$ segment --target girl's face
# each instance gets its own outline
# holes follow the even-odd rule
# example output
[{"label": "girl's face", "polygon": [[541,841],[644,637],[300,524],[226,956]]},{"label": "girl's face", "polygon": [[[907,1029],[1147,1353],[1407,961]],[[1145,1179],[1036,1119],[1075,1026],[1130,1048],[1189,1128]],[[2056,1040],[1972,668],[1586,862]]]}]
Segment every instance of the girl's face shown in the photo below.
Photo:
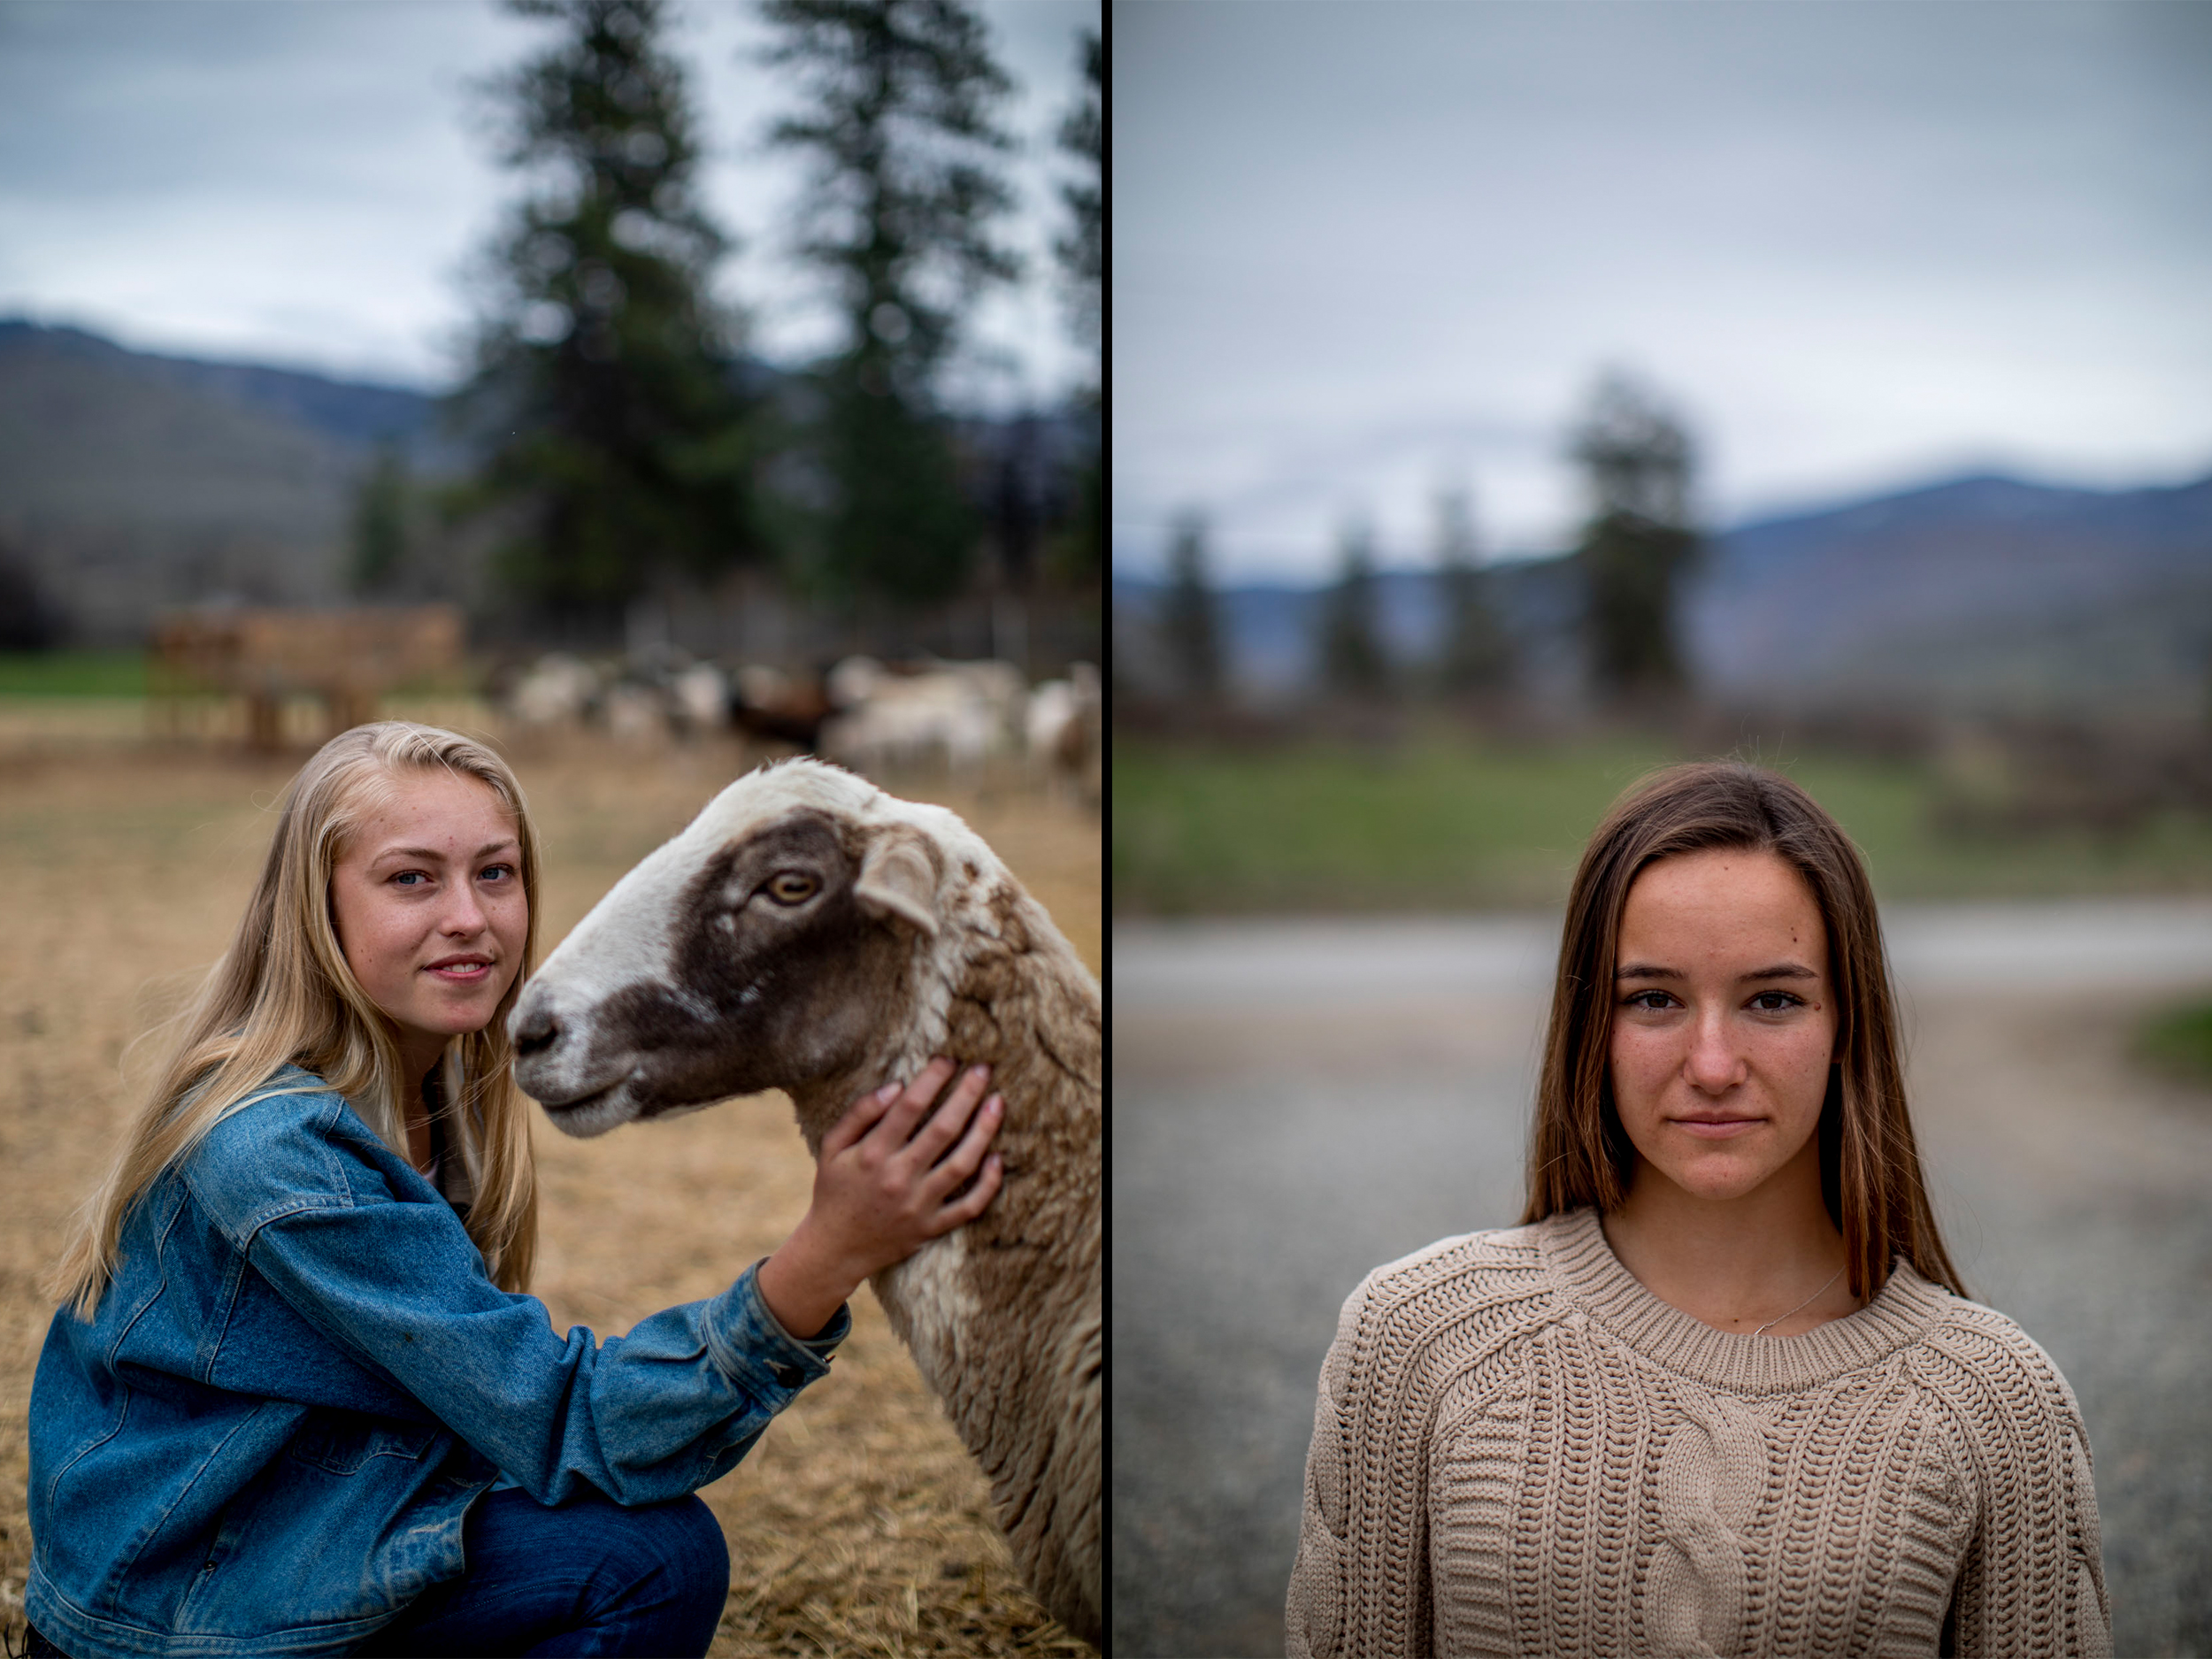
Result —
[{"label": "girl's face", "polygon": [[489,786],[440,768],[401,773],[385,806],[365,819],[337,860],[331,879],[332,912],[345,958],[367,995],[397,1027],[403,1053],[411,1069],[426,1072],[449,1037],[488,1025],[521,965],[528,920],[516,822]]},{"label": "girl's face", "polygon": [[1797,871],[1770,852],[1720,849],[1662,858],[1639,872],[1626,897],[1620,932],[1609,1060],[1614,1098],[1623,1126],[1640,1156],[1632,1187],[1663,1179],[1701,1199],[1728,1200],[1750,1194],[1783,1171],[1809,1160],[1817,1192],[1817,1130],[1838,1031],[1824,927],[1812,892]]}]

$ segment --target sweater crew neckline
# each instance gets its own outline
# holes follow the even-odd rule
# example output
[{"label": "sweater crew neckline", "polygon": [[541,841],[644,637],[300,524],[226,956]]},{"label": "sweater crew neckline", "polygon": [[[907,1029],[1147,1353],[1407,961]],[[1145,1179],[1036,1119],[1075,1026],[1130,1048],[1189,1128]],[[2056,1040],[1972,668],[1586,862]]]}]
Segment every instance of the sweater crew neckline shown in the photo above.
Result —
[{"label": "sweater crew neckline", "polygon": [[1544,1260],[1574,1305],[1636,1352],[1665,1368],[1708,1385],[1739,1394],[1784,1393],[1811,1387],[1876,1362],[1917,1340],[1939,1318],[1947,1294],[1922,1278],[1901,1257],[1882,1289],[1864,1309],[1794,1336],[1776,1338],[1737,1334],[1712,1327],[1658,1298],[1622,1265],[1605,1238],[1598,1211],[1586,1208],[1548,1218],[1535,1229]]}]

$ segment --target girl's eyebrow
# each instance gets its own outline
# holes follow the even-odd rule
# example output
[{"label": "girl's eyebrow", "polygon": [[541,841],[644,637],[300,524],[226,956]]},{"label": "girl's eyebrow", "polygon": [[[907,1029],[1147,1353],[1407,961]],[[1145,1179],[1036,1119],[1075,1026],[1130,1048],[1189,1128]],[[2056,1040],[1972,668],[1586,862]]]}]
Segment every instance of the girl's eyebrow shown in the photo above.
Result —
[{"label": "girl's eyebrow", "polygon": [[[1740,977],[1746,980],[1816,979],[1819,977],[1816,971],[1801,964],[1783,963],[1760,969]],[[1678,971],[1651,964],[1631,964],[1619,967],[1616,979],[1624,980],[1640,979],[1671,979],[1682,977]]]},{"label": "girl's eyebrow", "polygon": [[[377,856],[377,860],[397,856],[435,862],[446,856],[442,850],[420,848],[395,847],[383,849]],[[515,837],[508,837],[479,849],[470,858],[470,863],[518,845]]]}]

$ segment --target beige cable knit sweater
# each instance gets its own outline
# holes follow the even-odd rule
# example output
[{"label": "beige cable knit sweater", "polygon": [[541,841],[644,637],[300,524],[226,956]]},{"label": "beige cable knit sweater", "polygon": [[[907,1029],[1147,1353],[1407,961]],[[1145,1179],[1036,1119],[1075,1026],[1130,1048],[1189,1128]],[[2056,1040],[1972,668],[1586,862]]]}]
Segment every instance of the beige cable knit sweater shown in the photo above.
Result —
[{"label": "beige cable knit sweater", "polygon": [[1286,1626],[1294,1659],[1428,1655],[2038,1655],[2108,1654],[2111,1641],[2087,1441],[2075,1400],[2052,1362],[2008,1318],[1934,1287],[1901,1263],[1866,1309],[1793,1338],[1736,1336],[1708,1326],[1654,1297],[1616,1260],[1591,1210],[1523,1228],[1452,1238],[1374,1271],[1347,1302],[1322,1377]]}]

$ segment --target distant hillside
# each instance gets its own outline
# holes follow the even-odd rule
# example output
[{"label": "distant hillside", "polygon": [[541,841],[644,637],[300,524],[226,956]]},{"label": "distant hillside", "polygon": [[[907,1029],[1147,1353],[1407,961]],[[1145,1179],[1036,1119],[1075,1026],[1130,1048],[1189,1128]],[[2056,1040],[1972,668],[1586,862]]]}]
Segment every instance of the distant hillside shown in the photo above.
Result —
[{"label": "distant hillside", "polygon": [[425,430],[431,399],[394,388],[347,386],[310,375],[136,354],[77,330],[0,323],[0,540],[84,641],[123,643],[140,636],[150,616],[163,606],[224,594],[258,603],[323,603],[336,596],[354,485],[377,437],[411,438]]},{"label": "distant hillside", "polygon": [[1786,689],[1808,698],[2053,707],[2201,693],[2212,648],[2212,477],[2181,487],[2111,492],[2061,488],[1982,475],[1821,512],[1748,525],[1719,539],[1685,618],[1701,673],[1724,690]]},{"label": "distant hillside", "polygon": [[204,392],[242,408],[277,417],[286,425],[303,426],[350,445],[365,446],[386,441],[426,449],[435,442],[435,395],[397,386],[342,381],[311,373],[239,363],[207,361],[134,351],[79,329],[36,325],[21,319],[0,319],[0,375],[24,359],[42,357],[97,365],[142,380],[165,379],[193,392]]},{"label": "distant hillside", "polygon": [[[2101,493],[1980,475],[1808,514],[1750,522],[1714,537],[1684,603],[1684,637],[1701,685],[1732,700],[1768,698],[1791,705],[1870,705],[2052,710],[2127,706],[2147,699],[2201,704],[2212,661],[2212,478],[2174,488]],[[1555,557],[1494,567],[1493,597],[1521,649],[1534,693],[1548,701],[1571,700],[1579,673],[1579,580],[1571,561]],[[1320,595],[1313,588],[1256,584],[1223,594],[1225,623],[1237,675],[1261,696],[1291,695],[1310,686]],[[1409,663],[1434,654],[1442,621],[1430,575],[1394,571],[1381,577],[1385,627],[1394,650]],[[1141,679],[1164,672],[1147,629],[1159,591],[1148,583],[1117,580],[1114,603],[1132,667]]]},{"label": "distant hillside", "polygon": [[[0,319],[0,641],[22,636],[19,613],[56,616],[67,637],[86,644],[135,644],[164,608],[218,599],[313,605],[341,601],[357,486],[380,443],[398,444],[421,480],[465,469],[466,451],[442,430],[436,395],[253,365],[208,362],[133,351],[81,330]],[[1094,419],[1077,410],[959,419],[953,422],[974,503],[1006,567],[1043,557],[1043,543],[1072,510],[1077,475],[1094,443]],[[498,607],[480,558],[483,534],[438,530],[426,506],[418,516],[420,597],[455,597],[488,615]],[[749,358],[736,368],[749,394],[787,402],[786,425],[802,425],[808,382],[791,372]],[[1097,655],[1091,626],[1074,655]]]}]

